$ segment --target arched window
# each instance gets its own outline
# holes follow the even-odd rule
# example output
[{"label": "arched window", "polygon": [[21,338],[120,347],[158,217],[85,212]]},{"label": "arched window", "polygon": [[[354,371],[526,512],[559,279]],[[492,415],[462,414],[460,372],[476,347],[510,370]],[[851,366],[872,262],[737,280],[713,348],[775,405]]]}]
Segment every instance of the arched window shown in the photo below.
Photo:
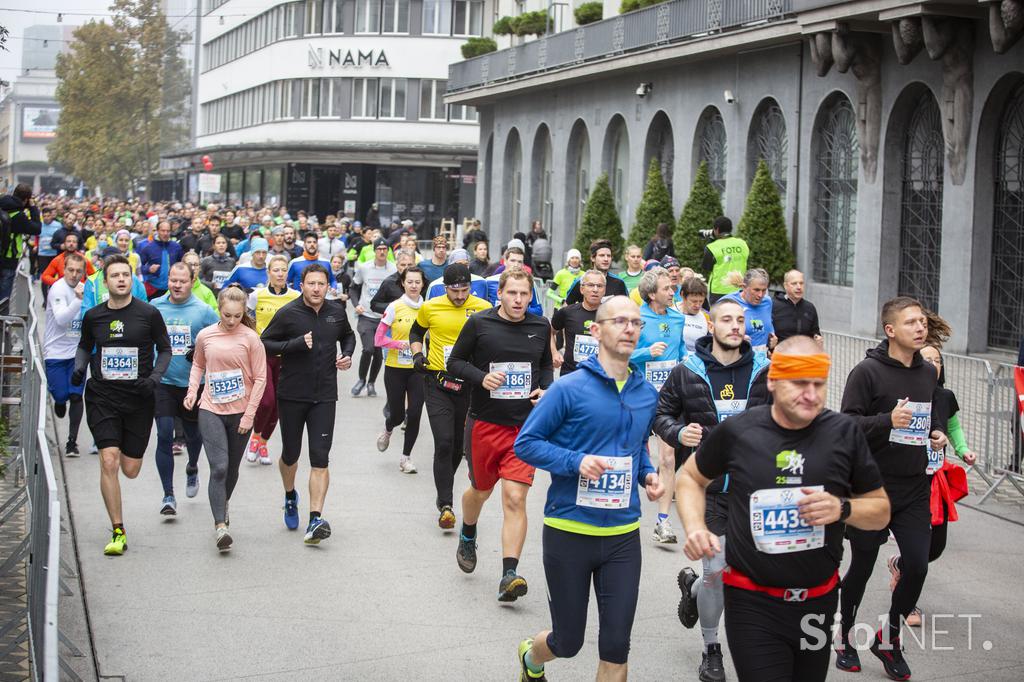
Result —
[{"label": "arched window", "polygon": [[485,150],[483,169],[483,205],[482,210],[479,215],[485,223],[489,223],[491,219],[490,213],[491,205],[491,196],[493,177],[492,170],[494,166],[493,156],[494,140],[493,134],[489,136]]},{"label": "arched window", "polygon": [[617,116],[611,120],[606,139],[605,156],[610,186],[617,211],[621,219],[629,213],[628,199],[629,179],[629,160],[630,154],[628,134],[624,121],[621,116]]},{"label": "arched window", "polygon": [[813,273],[815,281],[844,286],[852,286],[854,273],[854,255],[859,154],[855,113],[849,100],[844,95],[836,95],[821,111],[817,128],[815,132],[817,145],[815,156],[815,192]]},{"label": "arched window", "polygon": [[783,206],[785,206],[788,171],[788,138],[784,116],[780,106],[774,99],[768,98],[762,102],[754,116],[748,148],[748,183],[752,183],[759,161],[763,159],[767,163],[770,174],[776,185]]},{"label": "arched window", "polygon": [[663,112],[658,112],[652,121],[647,134],[643,170],[646,175],[652,158],[656,158],[670,197],[672,196],[674,167],[674,141],[671,123],[667,115]]},{"label": "arched window", "polygon": [[533,198],[532,214],[529,219],[539,219],[549,238],[552,236],[553,218],[554,213],[553,186],[552,148],[550,131],[546,125],[542,124],[537,131],[533,148],[532,194]]},{"label": "arched window", "polygon": [[727,148],[727,133],[721,114],[715,107],[709,107],[701,117],[697,142],[698,164],[704,160],[707,164],[710,182],[724,199],[726,186]]},{"label": "arched window", "polygon": [[1024,207],[1024,82],[1015,89],[1006,103],[999,128],[995,159],[995,181],[992,244],[992,262],[988,341],[990,346],[1016,349],[1024,332]]},{"label": "arched window", "polygon": [[567,177],[573,180],[567,188],[569,193],[567,199],[572,205],[569,215],[574,234],[579,228],[590,190],[590,149],[589,138],[586,126],[581,119],[574,124],[569,140],[569,146],[567,158]]},{"label": "arched window", "polygon": [[520,230],[522,210],[521,202],[522,182],[522,149],[517,129],[513,128],[510,132],[506,145],[505,162],[508,196],[506,211],[507,226],[511,228],[510,234]]},{"label": "arched window", "polygon": [[939,108],[930,92],[924,92],[920,98],[910,117],[905,134],[901,173],[900,265],[898,290],[900,294],[914,297],[931,310],[936,311],[938,307],[940,280],[942,209],[944,177],[944,142]]}]

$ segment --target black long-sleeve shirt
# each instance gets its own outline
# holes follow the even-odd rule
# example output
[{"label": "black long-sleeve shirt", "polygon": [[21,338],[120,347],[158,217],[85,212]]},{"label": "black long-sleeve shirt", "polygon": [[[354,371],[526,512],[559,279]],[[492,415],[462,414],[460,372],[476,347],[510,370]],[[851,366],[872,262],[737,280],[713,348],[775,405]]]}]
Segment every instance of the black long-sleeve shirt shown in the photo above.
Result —
[{"label": "black long-sleeve shirt", "polygon": [[774,297],[772,309],[772,320],[776,336],[780,342],[795,335],[816,336],[821,334],[816,307],[804,298],[796,302],[788,298],[784,292],[778,292]]},{"label": "black long-sleeve shirt", "polygon": [[[276,386],[277,396],[283,399],[304,402],[337,402],[336,347],[343,356],[351,357],[355,349],[356,337],[349,323],[344,302],[337,300],[324,300],[319,312],[308,306],[301,296],[281,307],[261,336],[268,355],[280,355],[282,359],[280,378]],[[313,348],[308,348],[303,337],[310,331],[313,335]]]},{"label": "black long-sleeve shirt", "polygon": [[[482,383],[486,375],[493,371],[507,372],[510,378],[506,382],[506,387],[521,388],[528,394],[537,388],[546,389],[553,382],[553,368],[550,347],[551,328],[546,318],[528,313],[522,321],[514,322],[501,317],[497,307],[473,315],[466,321],[454,345],[447,363],[448,371],[472,384],[470,414],[473,418],[496,424],[517,426],[524,423],[532,408],[530,398],[497,398],[501,391],[493,392],[483,387]],[[524,384],[517,386],[513,377],[521,376],[509,366],[513,363],[528,363],[530,367],[529,391]]]},{"label": "black long-sleeve shirt", "polygon": [[[605,297],[618,296],[628,296],[629,292],[625,282],[617,276],[609,272],[606,275],[606,286]],[[565,300],[565,305],[570,305],[581,302],[583,299],[580,285],[583,277],[579,277],[573,284],[567,293]]]},{"label": "black long-sleeve shirt", "polygon": [[385,312],[389,304],[402,296],[404,292],[400,282],[400,275],[396,272],[383,280],[377,292],[370,301],[370,310],[375,313],[382,314]]}]

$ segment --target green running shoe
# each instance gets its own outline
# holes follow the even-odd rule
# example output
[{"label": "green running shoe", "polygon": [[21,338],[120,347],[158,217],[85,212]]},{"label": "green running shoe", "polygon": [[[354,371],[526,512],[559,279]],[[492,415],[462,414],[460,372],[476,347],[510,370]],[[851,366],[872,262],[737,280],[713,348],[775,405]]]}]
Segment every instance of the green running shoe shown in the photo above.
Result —
[{"label": "green running shoe", "polygon": [[104,554],[110,556],[118,556],[123,555],[127,548],[127,541],[126,534],[123,528],[116,528],[113,532],[111,541],[105,547]]},{"label": "green running shoe", "polygon": [[530,671],[526,664],[525,659],[526,654],[531,648],[534,640],[530,637],[519,642],[518,655],[520,663],[521,672],[519,682],[546,682],[545,674],[543,670],[539,673],[534,673]]}]

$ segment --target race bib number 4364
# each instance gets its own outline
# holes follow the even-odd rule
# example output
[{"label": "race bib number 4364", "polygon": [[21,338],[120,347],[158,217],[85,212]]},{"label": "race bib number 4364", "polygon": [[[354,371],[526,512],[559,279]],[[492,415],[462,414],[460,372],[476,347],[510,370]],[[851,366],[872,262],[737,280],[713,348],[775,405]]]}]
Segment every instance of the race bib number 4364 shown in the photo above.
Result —
[{"label": "race bib number 4364", "polygon": [[138,380],[138,349],[133,347],[104,347],[101,351],[101,375],[104,380]]},{"label": "race bib number 4364", "polygon": [[502,399],[507,400],[528,398],[531,391],[532,381],[532,367],[530,362],[492,362],[489,366],[490,373],[501,372],[505,374],[505,382],[497,388],[490,391],[490,398],[495,399]]},{"label": "race bib number 4364", "polygon": [[[751,533],[756,547],[759,551],[769,554],[777,554],[804,551],[824,546],[824,526],[811,526],[800,517],[798,503],[805,495],[800,488],[790,487],[758,490],[751,494],[749,504]],[[824,490],[823,486],[806,486],[816,491]]]}]

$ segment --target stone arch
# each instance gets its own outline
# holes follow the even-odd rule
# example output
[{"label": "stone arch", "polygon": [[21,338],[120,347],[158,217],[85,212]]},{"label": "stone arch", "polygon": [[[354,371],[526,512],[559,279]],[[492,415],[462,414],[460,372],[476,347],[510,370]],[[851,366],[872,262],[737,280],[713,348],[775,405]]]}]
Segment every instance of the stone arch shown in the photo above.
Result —
[{"label": "stone arch", "polygon": [[667,114],[663,111],[659,110],[652,119],[647,132],[642,168],[645,178],[652,158],[658,159],[659,166],[670,197],[673,195],[674,161],[674,138],[672,124]]},{"label": "stone arch", "polygon": [[[566,158],[565,189],[566,224],[574,235],[579,228],[592,185],[594,179],[590,177],[591,167],[591,155],[589,131],[583,119],[577,119],[572,126],[568,141]],[[565,243],[570,243],[573,238],[568,238]]]},{"label": "stone arch", "polygon": [[818,110],[812,132],[812,209],[812,275],[815,281],[842,286],[852,286],[854,277],[854,258],[859,167],[859,147],[856,112],[849,98],[842,91],[834,91],[825,98]]},{"label": "stone arch", "polygon": [[749,128],[747,150],[747,188],[752,183],[759,161],[765,160],[778,190],[783,207],[786,203],[789,167],[788,132],[784,113],[777,101],[771,97],[766,97],[759,103],[751,120]]},{"label": "stone arch", "polygon": [[552,136],[549,128],[546,123],[541,123],[538,127],[534,137],[531,158],[531,210],[526,226],[512,230],[527,232],[527,227],[536,219],[540,220],[550,239],[554,221],[554,178]]},{"label": "stone arch", "polygon": [[609,121],[605,134],[603,149],[603,159],[602,168],[607,172],[613,198],[621,220],[625,223],[630,210],[629,189],[630,152],[628,127],[622,115],[616,114]]},{"label": "stone arch", "polygon": [[503,163],[503,183],[506,194],[503,214],[504,224],[498,228],[503,236],[507,232],[509,236],[520,229],[522,221],[522,184],[523,170],[522,145],[518,129],[513,127],[509,130],[506,140]]}]

